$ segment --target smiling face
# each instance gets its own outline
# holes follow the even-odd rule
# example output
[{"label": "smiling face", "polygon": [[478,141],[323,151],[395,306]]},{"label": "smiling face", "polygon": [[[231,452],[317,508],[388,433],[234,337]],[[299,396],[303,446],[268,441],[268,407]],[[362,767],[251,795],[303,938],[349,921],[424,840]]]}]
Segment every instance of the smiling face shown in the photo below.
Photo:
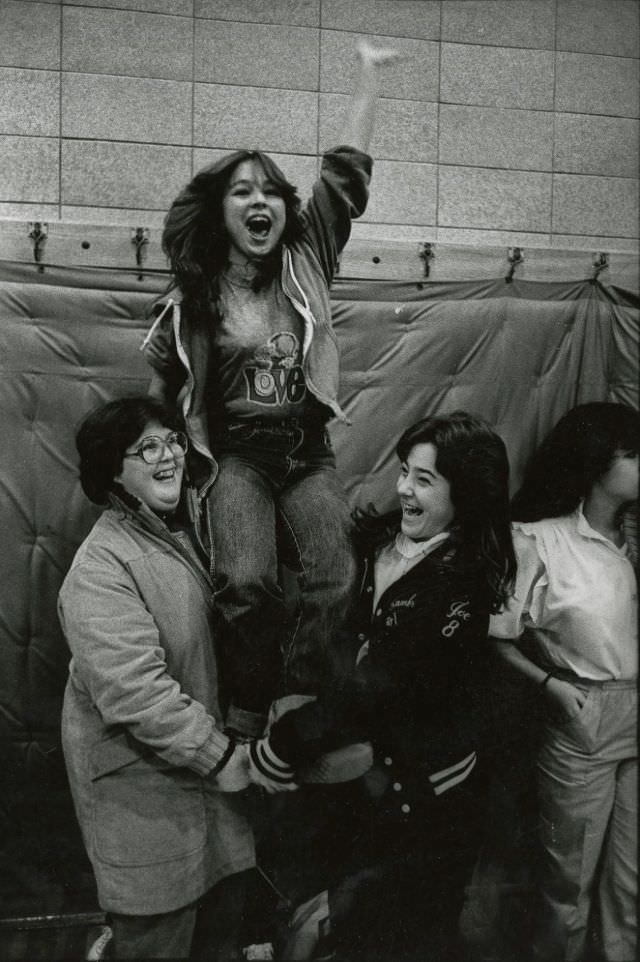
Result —
[{"label": "smiling face", "polygon": [[223,215],[230,242],[230,260],[263,259],[275,251],[281,240],[286,222],[286,211],[285,202],[277,186],[268,178],[259,162],[248,160],[240,163],[233,171],[223,198]]},{"label": "smiling face", "polygon": [[397,489],[402,509],[401,531],[414,542],[426,540],[450,528],[455,516],[455,511],[450,495],[450,482],[436,470],[437,449],[431,442],[416,444],[410,451],[405,462],[401,466],[401,473],[397,483]]},{"label": "smiling face", "polygon": [[184,465],[184,456],[179,457],[171,447],[165,445],[160,461],[155,464],[148,464],[139,456],[133,454],[144,439],[150,436],[158,437],[164,440],[173,433],[172,429],[166,427],[156,420],[150,420],[137,440],[127,448],[127,456],[123,458],[121,473],[113,479],[118,482],[131,494],[138,498],[155,512],[161,514],[174,511],[179,502]]}]

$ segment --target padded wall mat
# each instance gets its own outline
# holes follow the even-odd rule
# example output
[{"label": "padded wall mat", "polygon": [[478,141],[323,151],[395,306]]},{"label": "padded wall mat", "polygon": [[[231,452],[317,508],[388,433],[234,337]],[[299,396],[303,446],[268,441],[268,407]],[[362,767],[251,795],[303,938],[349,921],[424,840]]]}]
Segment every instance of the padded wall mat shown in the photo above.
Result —
[{"label": "padded wall mat", "polygon": [[[90,269],[58,268],[0,262],[0,385],[2,460],[0,466],[0,505],[4,546],[0,560],[0,765],[6,785],[0,804],[0,844],[6,864],[0,867],[0,903],[7,895],[5,915],[91,907],[92,891],[68,797],[58,735],[60,709],[68,656],[56,617],[56,595],[74,553],[97,514],[84,498],[77,481],[74,433],[83,415],[103,400],[145,390],[150,373],[138,349],[150,322],[145,318],[151,301],[167,287],[166,274]],[[335,325],[342,356],[342,403],[353,424],[332,426],[338,466],[353,505],[391,507],[397,471],[393,450],[399,435],[409,424],[428,413],[463,408],[487,417],[508,442],[515,484],[531,449],[566,410],[582,400],[609,399],[637,404],[638,299],[634,294],[587,281],[551,283],[497,280],[439,283],[336,282],[333,291]]]}]

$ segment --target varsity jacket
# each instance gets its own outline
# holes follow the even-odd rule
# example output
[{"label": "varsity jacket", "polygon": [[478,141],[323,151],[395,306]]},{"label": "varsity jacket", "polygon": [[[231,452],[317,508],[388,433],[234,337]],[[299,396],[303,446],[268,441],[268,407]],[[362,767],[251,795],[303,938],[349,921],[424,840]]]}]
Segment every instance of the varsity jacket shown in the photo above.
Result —
[{"label": "varsity jacket", "polygon": [[[307,386],[312,395],[336,417],[346,421],[337,399],[339,368],[338,348],[332,324],[329,286],[335,272],[339,254],[348,240],[352,219],[362,214],[366,207],[372,162],[368,155],[348,146],[339,146],[323,155],[320,177],[314,186],[310,200],[301,215],[304,227],[301,239],[283,249],[281,281],[283,290],[304,321],[303,366]],[[143,345],[146,359],[177,392],[177,402],[183,414],[192,447],[190,469],[200,497],[204,497],[217,475],[217,465],[211,450],[212,444],[208,414],[208,399],[211,395],[210,364],[211,331],[205,325],[191,324],[182,311],[180,293],[176,291],[152,327]]]},{"label": "varsity jacket", "polygon": [[448,539],[392,585],[383,594],[372,613],[374,556],[366,558],[360,596],[359,630],[355,638],[361,654],[356,668],[330,694],[282,716],[270,730],[269,746],[279,759],[297,770],[324,753],[349,742],[368,739],[373,745],[379,791],[385,792],[390,806],[400,815],[410,817],[423,814],[433,800],[466,779],[476,765],[482,727],[484,678],[487,669],[489,605],[478,572],[461,565],[454,547]]}]

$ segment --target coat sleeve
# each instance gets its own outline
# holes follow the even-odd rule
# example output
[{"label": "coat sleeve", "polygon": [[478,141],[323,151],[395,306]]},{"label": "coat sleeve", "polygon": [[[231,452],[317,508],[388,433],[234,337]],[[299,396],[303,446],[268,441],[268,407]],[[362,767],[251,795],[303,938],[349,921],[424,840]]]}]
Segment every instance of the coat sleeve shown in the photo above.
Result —
[{"label": "coat sleeve", "polygon": [[189,768],[202,776],[208,774],[226,751],[228,740],[204,706],[190,697],[170,674],[153,617],[143,602],[126,568],[113,559],[112,564],[83,563],[76,565],[68,575],[59,597],[60,621],[72,654],[71,672],[77,683],[84,688],[106,726],[123,726],[141,745],[146,746],[171,765]]},{"label": "coat sleeve", "polygon": [[302,214],[306,237],[320,261],[327,284],[331,283],[336,268],[338,257],[350,237],[352,219],[361,215],[366,208],[373,161],[370,156],[352,147],[339,146],[323,155],[319,180],[314,185],[311,198]]}]

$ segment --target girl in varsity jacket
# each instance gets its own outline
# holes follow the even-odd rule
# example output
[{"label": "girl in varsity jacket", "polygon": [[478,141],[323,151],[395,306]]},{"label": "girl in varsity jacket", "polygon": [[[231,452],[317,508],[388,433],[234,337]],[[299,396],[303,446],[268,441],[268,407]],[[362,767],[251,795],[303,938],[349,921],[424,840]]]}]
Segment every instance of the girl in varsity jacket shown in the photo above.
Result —
[{"label": "girl in varsity jacket", "polygon": [[332,693],[286,713],[272,724],[268,737],[251,745],[253,777],[271,791],[304,778],[304,771],[315,759],[351,742],[370,739],[374,765],[355,782],[345,819],[351,826],[343,880],[329,894],[346,924],[332,922],[336,942],[348,959],[404,959],[419,951],[433,951],[433,958],[448,959],[456,944],[456,924],[479,839],[483,695],[488,653],[487,634],[490,613],[501,608],[514,577],[515,563],[509,527],[508,462],[503,442],[483,421],[463,412],[429,417],[405,431],[396,449],[402,466],[397,486],[401,506],[400,527],[362,517],[360,526],[364,549],[359,622],[352,642],[357,664]]}]

